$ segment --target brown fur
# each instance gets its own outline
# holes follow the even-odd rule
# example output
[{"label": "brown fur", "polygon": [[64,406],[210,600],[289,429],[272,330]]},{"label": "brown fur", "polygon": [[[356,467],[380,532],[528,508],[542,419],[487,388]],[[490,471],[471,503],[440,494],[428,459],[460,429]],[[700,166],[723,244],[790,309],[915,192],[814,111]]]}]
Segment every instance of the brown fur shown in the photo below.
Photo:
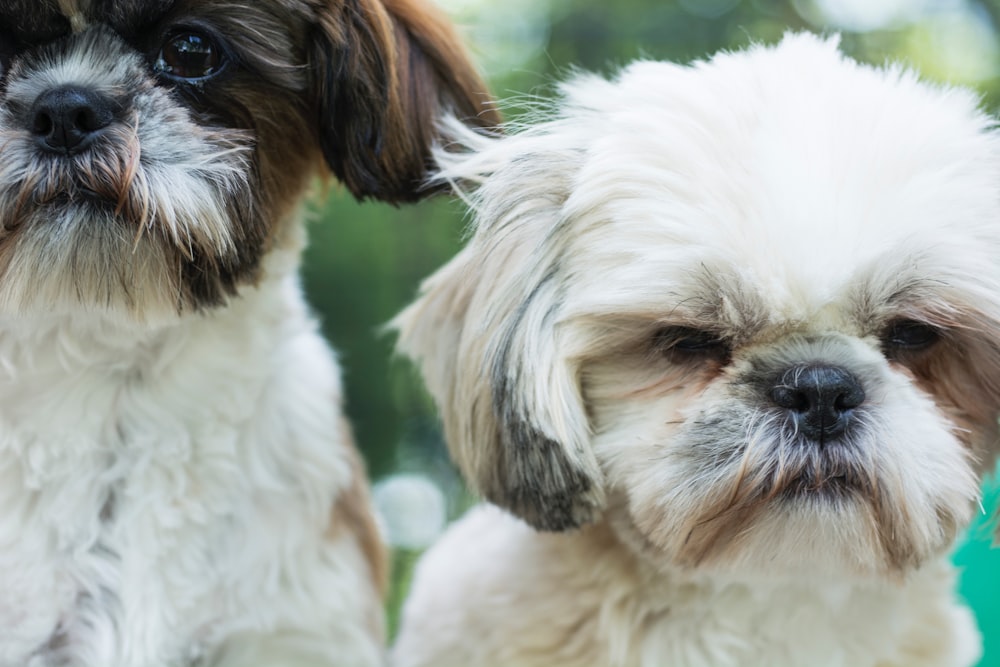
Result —
[{"label": "brown fur", "polygon": [[1000,442],[1000,431],[997,420],[1000,415],[1000,346],[979,331],[958,329],[958,338],[945,340],[928,353],[901,364],[924,390],[934,396],[937,404],[959,428],[955,433],[969,448],[983,474],[991,470]]},{"label": "brown fur", "polygon": [[322,64],[314,73],[317,109],[323,129],[321,138],[324,154],[338,178],[358,197],[373,196],[395,202],[415,200],[426,193],[423,184],[430,162],[429,152],[436,135],[435,121],[445,109],[479,127],[496,127],[500,119],[492,107],[481,79],[468,62],[458,37],[442,13],[419,0],[340,0],[322,3],[317,9],[323,37],[314,42],[313,61]]},{"label": "brown fur", "polygon": [[346,420],[342,420],[340,441],[353,444],[349,449],[352,471],[352,483],[349,489],[340,495],[332,512],[327,536],[334,538],[345,532],[356,538],[368,564],[374,587],[382,598],[387,592],[389,577],[389,561],[387,552],[372,511],[369,490],[365,482],[366,474],[364,463],[358,455],[350,425]]}]

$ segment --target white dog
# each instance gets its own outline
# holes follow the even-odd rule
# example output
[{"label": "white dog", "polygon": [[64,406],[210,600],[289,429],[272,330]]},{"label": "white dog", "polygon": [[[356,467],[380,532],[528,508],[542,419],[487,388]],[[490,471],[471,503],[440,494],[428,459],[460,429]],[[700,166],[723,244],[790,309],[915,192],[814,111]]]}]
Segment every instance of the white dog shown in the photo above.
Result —
[{"label": "white dog", "polygon": [[586,74],[569,81],[553,116],[504,139],[467,138],[469,154],[443,157],[443,180],[479,185],[471,194],[475,231],[466,249],[424,285],[421,297],[398,320],[402,350],[417,359],[442,413],[452,455],[476,491],[527,523],[493,507],[477,508],[455,525],[419,564],[395,653],[397,666],[470,667],[968,667],[981,653],[974,620],[953,595],[955,575],[945,555],[977,507],[980,477],[993,466],[1000,408],[1000,137],[969,91],[926,85],[904,69],[863,67],[839,54],[835,41],[803,35],[687,66],[636,62],[610,82]]},{"label": "white dog", "polygon": [[439,115],[445,110],[476,119],[486,99],[474,69],[440,11],[418,0],[0,0],[0,667],[374,666],[383,663],[382,608],[383,550],[372,520],[364,474],[340,409],[340,375],[297,286],[298,256],[304,242],[301,202],[312,181],[331,170],[356,196],[401,201],[419,198]]}]

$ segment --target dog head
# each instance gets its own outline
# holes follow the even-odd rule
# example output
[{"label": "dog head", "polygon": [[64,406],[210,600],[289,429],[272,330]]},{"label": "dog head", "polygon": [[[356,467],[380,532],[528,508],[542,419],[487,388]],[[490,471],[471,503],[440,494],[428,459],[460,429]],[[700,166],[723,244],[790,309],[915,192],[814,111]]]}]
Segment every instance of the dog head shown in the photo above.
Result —
[{"label": "dog head", "polygon": [[874,69],[843,58],[834,42],[801,35],[685,67],[657,62],[635,62],[611,82],[585,75],[566,83],[557,112],[502,140],[469,136],[466,154],[442,155],[443,178],[469,186],[475,224],[469,245],[426,283],[418,300],[396,320],[402,350],[416,359],[441,410],[452,455],[476,490],[543,530],[577,527],[607,512],[639,548],[675,565],[787,570],[799,567],[870,573],[901,572],[946,549],[977,505],[979,477],[994,463],[1000,402],[1000,138],[970,92],[927,85],[900,68]]},{"label": "dog head", "polygon": [[445,109],[478,126],[495,122],[484,87],[444,17],[421,0],[0,0],[0,315],[57,310],[103,310],[143,319],[215,306],[260,275],[262,258],[273,249],[291,245],[288,222],[311,179],[327,168],[356,196],[399,202],[419,199],[439,116]]}]

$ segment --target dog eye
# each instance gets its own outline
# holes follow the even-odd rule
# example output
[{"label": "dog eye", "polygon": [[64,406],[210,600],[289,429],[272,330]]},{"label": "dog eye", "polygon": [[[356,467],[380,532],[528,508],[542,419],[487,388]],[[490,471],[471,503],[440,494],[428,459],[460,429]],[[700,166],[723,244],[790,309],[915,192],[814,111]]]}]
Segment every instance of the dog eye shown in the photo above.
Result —
[{"label": "dog eye", "polygon": [[890,324],[882,336],[882,345],[886,351],[918,351],[930,347],[940,339],[941,333],[938,329],[928,324],[914,320],[900,320]]},{"label": "dog eye", "polygon": [[655,335],[655,346],[664,353],[670,353],[691,358],[712,358],[723,359],[728,358],[731,353],[731,349],[728,343],[712,332],[686,327],[668,327],[658,331]]},{"label": "dog eye", "polygon": [[222,51],[211,37],[197,31],[185,31],[170,35],[162,47],[154,64],[155,71],[173,78],[185,80],[197,80],[209,78],[221,71],[225,63]]}]

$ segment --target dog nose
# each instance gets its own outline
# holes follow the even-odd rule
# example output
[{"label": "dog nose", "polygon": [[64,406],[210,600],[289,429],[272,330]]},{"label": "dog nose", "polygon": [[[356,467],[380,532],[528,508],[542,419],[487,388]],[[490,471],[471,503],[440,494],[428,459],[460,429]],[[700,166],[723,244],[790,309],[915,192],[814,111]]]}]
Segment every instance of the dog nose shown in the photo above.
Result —
[{"label": "dog nose", "polygon": [[31,110],[31,131],[40,147],[49,152],[72,155],[86,150],[103,129],[109,126],[114,118],[115,105],[111,99],[94,90],[79,86],[64,86],[50,90],[38,96]]},{"label": "dog nose", "polygon": [[854,375],[840,367],[816,364],[794,366],[784,372],[769,393],[771,400],[780,407],[786,409],[794,420],[799,432],[811,440],[822,443],[840,436],[845,432],[853,412],[865,399],[865,393],[860,382]]}]

